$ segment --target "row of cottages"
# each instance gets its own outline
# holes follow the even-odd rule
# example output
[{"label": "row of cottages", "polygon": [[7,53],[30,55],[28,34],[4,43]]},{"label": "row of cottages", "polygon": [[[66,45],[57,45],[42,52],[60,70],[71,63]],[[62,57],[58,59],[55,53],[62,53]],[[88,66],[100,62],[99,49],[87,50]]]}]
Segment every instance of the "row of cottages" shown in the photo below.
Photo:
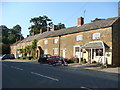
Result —
[{"label": "row of cottages", "polygon": [[47,31],[42,33],[42,29],[40,30],[40,34],[34,35],[35,36],[30,36],[26,38],[21,41],[16,42],[15,44],[11,45],[11,53],[12,53],[17,57],[20,55],[18,49],[19,49],[23,48],[28,45],[31,45],[33,40],[36,39],[38,40],[37,47],[36,55],[37,57],[42,54],[48,54],[56,56],[61,56],[65,58],[70,58],[74,56],[80,59],[79,60],[79,61],[84,60],[91,63],[95,61],[97,62],[101,62],[104,64],[106,63],[112,65],[120,65],[120,63],[118,60],[118,59],[120,56],[118,51],[120,43],[117,43],[120,41],[119,37],[120,33],[120,17],[110,18],[93,22],[86,24],[84,24],[84,18],[80,17],[79,19],[78,17],[78,25],[73,27],[63,29],[59,30],[54,30],[54,25],[51,31],[48,27]]}]

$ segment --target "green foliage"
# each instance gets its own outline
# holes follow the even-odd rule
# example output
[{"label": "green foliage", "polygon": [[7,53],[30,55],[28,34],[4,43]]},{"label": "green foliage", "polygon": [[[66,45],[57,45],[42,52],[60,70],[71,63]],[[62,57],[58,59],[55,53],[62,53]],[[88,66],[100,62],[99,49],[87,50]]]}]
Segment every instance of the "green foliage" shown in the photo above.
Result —
[{"label": "green foliage", "polygon": [[0,43],[0,47],[2,47],[1,50],[2,48],[1,52],[2,50],[2,55],[7,54],[11,53],[10,52],[10,45],[8,44]]},{"label": "green foliage", "polygon": [[104,19],[96,18],[93,20],[90,21],[93,22],[101,20],[106,20]]},{"label": "green foliage", "polygon": [[[30,23],[32,23],[32,25],[27,29],[30,29],[29,33],[30,31],[30,35],[32,35],[32,33],[37,34],[41,33],[40,32],[40,28],[41,30],[42,28],[43,32],[47,31],[47,27],[53,28],[52,27],[53,23],[51,19],[50,19],[45,15],[37,17],[35,17],[30,19]],[[59,24],[54,26],[56,26],[56,30],[62,29],[65,28],[65,25],[61,23],[57,23]]]},{"label": "green foliage", "polygon": [[55,30],[57,30],[66,28],[64,24],[60,23],[57,24],[59,25],[55,25]]},{"label": "green foliage", "polygon": [[69,63],[74,63],[78,62],[78,58],[74,57],[72,57],[69,59]]},{"label": "green foliage", "polygon": [[87,63],[85,59],[84,59],[79,63],[83,64]]},{"label": "green foliage", "polygon": [[16,42],[16,39],[20,40],[19,39],[21,38],[19,37],[24,38],[21,33],[21,29],[20,25],[17,25],[12,28],[13,29],[8,29],[5,25],[1,25],[0,28],[2,31],[2,42],[5,44],[12,44]]},{"label": "green foliage", "polygon": [[1,40],[3,45],[2,48],[2,54],[9,54],[10,53],[9,50],[10,52],[10,47],[9,46],[14,43],[15,43],[17,38],[19,41],[20,37],[23,38],[24,38],[21,33],[21,26],[19,25],[14,26],[12,29],[7,28],[5,25],[1,25],[0,28],[0,33],[1,31],[0,38]]},{"label": "green foliage", "polygon": [[53,21],[46,16],[44,15],[42,16],[31,18],[30,23],[33,23],[33,25],[32,25],[27,29],[30,29],[30,35],[34,32],[36,34],[40,33],[40,30],[42,27],[43,31],[43,32],[47,30],[47,26],[51,27],[53,24],[51,21]]},{"label": "green foliage", "polygon": [[[37,44],[38,40],[34,39],[35,40],[31,43],[33,44],[25,47],[26,48],[21,49],[22,57],[19,59],[30,59],[31,58],[36,59],[36,54]],[[27,55],[27,54],[29,54],[28,58]],[[32,57],[30,56],[32,53]]]},{"label": "green foliage", "polygon": [[35,60],[36,57],[36,52],[37,44],[38,40],[34,39],[34,41],[32,43],[32,55]]},{"label": "green foliage", "polygon": [[34,49],[34,51],[37,47],[37,44],[38,40],[34,39],[34,41],[32,43],[32,49]]}]

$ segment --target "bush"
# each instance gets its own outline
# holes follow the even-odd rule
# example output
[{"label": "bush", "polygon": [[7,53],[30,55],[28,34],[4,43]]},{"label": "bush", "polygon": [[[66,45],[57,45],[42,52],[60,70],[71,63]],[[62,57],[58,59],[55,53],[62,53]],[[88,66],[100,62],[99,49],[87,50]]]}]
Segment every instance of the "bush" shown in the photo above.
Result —
[{"label": "bush", "polygon": [[78,63],[79,61],[80,60],[76,57],[71,57],[68,62],[69,63]]},{"label": "bush", "polygon": [[86,59],[84,59],[79,63],[83,64],[87,63]]},{"label": "bush", "polygon": [[26,59],[28,57],[24,56],[22,57],[19,58],[21,59]]}]

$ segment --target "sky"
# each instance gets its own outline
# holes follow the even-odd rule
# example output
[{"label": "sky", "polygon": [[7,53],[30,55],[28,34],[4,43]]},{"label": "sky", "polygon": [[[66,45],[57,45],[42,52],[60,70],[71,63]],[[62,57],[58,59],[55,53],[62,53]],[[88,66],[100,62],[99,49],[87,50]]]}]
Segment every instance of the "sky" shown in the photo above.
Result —
[{"label": "sky", "polygon": [[77,25],[77,18],[82,16],[83,18],[84,16],[84,22],[86,23],[90,23],[91,21],[92,20],[96,18],[106,19],[107,18],[117,17],[118,15],[118,2],[1,2],[0,5],[0,9],[2,12],[2,22],[0,22],[0,25],[5,25],[9,28],[11,28],[16,25],[18,24],[19,25],[22,27],[22,34],[25,38],[29,33],[29,29],[28,29],[31,25],[32,23],[29,22],[31,18],[32,18],[45,15],[52,19],[53,23],[56,24],[61,23],[65,24],[66,27],[72,27]]}]

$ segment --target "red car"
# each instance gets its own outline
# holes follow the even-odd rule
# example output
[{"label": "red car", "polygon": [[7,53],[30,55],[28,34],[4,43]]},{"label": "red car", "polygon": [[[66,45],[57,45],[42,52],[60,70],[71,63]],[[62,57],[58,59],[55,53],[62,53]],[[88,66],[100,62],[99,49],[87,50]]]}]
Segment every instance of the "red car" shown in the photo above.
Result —
[{"label": "red car", "polygon": [[55,61],[59,61],[63,59],[64,59],[65,62],[68,62],[68,59],[58,56],[52,56],[48,58],[47,57],[47,62],[50,63],[51,63]]}]

